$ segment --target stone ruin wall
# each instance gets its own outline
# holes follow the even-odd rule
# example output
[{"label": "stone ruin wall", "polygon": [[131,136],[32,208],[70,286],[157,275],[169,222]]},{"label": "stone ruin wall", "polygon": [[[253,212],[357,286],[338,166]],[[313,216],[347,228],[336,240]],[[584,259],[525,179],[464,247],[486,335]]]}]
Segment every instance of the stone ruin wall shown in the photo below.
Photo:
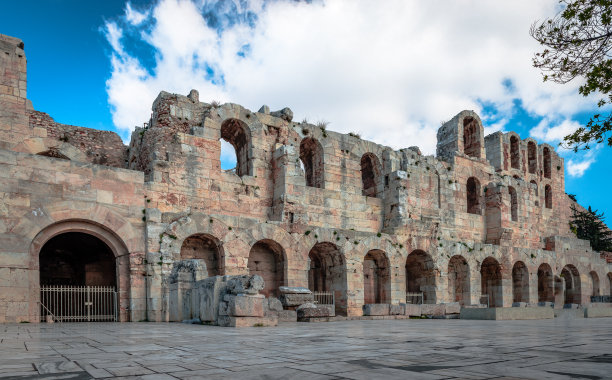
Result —
[{"label": "stone ruin wall", "polygon": [[[361,315],[363,303],[376,295],[364,293],[364,266],[379,265],[388,282],[377,298],[394,303],[404,300],[407,286],[419,285],[432,303],[455,302],[449,272],[459,257],[466,262],[469,286],[464,298],[467,303],[479,303],[481,265],[489,256],[500,263],[504,307],[513,302],[512,270],[516,262],[523,262],[529,271],[529,302],[538,302],[538,267],[546,262],[557,276],[566,264],[573,264],[580,272],[582,301],[588,303],[591,270],[598,274],[602,294],[609,294],[610,265],[570,232],[568,224],[571,200],[564,193],[564,163],[552,147],[509,133],[495,133],[485,137],[479,117],[473,111],[462,111],[439,129],[437,156],[423,156],[416,147],[397,150],[311,124],[293,122],[290,110],[271,112],[265,106],[257,113],[235,104],[214,105],[200,102],[196,90],[185,96],[161,92],[153,104],[151,119],[133,133],[129,146],[125,147],[115,133],[57,124],[48,115],[33,110],[25,94],[26,70],[22,42],[11,37],[1,36],[0,124],[2,177],[8,178],[1,186],[0,239],[13,244],[1,244],[0,286],[12,294],[18,277],[21,291],[7,297],[0,304],[0,317],[7,321],[31,318],[36,309],[37,252],[32,243],[53,226],[75,220],[100,226],[122,242],[130,260],[118,264],[125,287],[124,320],[168,320],[168,277],[177,262],[194,257],[182,252],[184,242],[194,235],[203,237],[216,249],[224,274],[245,274],[249,269],[249,254],[255,245],[276,258],[280,284],[308,287],[310,252],[335,252],[343,281],[332,286],[347,315]],[[236,172],[220,170],[220,138],[234,142],[240,157]],[[422,265],[425,277],[407,279],[406,263]],[[468,210],[468,183],[476,185],[477,190]],[[544,167],[544,150],[549,149],[550,171]],[[545,186],[550,186],[550,208],[546,207]],[[300,162],[308,161],[309,177],[301,168]],[[368,174],[362,179],[362,162]],[[54,154],[31,156],[52,150]]]}]

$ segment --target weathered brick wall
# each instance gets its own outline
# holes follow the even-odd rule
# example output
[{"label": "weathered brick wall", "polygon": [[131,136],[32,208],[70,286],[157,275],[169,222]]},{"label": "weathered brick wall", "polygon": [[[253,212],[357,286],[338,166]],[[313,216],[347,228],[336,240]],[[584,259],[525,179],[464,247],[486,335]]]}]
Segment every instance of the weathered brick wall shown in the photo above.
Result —
[{"label": "weathered brick wall", "polygon": [[144,202],[143,177],[142,173],[61,159],[4,150],[0,150],[0,322],[36,321],[38,313],[39,285],[39,248],[58,231],[90,231],[102,239],[115,237],[122,242],[125,256],[117,258],[117,272],[119,276],[120,303],[122,320],[143,319],[145,314],[144,279],[144,224],[141,219]]},{"label": "weathered brick wall", "polygon": [[[57,147],[65,145],[69,145],[75,148],[84,154],[86,161],[91,163],[119,168],[123,168],[127,167],[127,148],[115,132],[98,130],[56,123],[48,114],[41,112],[32,110],[28,110],[30,128],[35,129],[37,128],[46,129],[46,147],[52,148],[53,146]],[[63,147],[56,150],[61,154]]]},{"label": "weathered brick wall", "polygon": [[[427,302],[450,302],[479,303],[482,291],[493,291],[490,284],[481,284],[483,261],[499,273],[495,301],[508,307],[515,298],[513,268],[526,268],[529,274],[522,277],[521,301],[538,302],[539,270],[547,266],[557,278],[567,264],[576,267],[580,277],[582,303],[588,303],[590,272],[598,273],[602,293],[611,291],[607,278],[612,266],[571,233],[568,224],[572,201],[564,194],[563,161],[550,146],[536,144],[535,159],[529,153],[530,139],[520,140],[516,134],[497,133],[485,137],[479,116],[472,111],[462,111],[439,129],[437,156],[423,156],[417,147],[397,150],[349,135],[328,131],[325,126],[294,122],[290,110],[271,112],[264,106],[257,113],[235,104],[214,105],[200,102],[196,90],[185,96],[162,92],[154,102],[151,119],[133,133],[127,149],[116,134],[55,123],[48,115],[32,110],[25,98],[25,58],[19,40],[1,39],[4,50],[0,107],[1,154],[0,215],[0,285],[5,288],[0,300],[0,314],[7,320],[31,319],[36,313],[38,251],[55,228],[66,227],[62,231],[81,230],[104,237],[116,251],[126,250],[119,260],[121,290],[130,285],[130,294],[122,299],[123,315],[133,319],[168,320],[169,274],[182,259],[198,259],[216,272],[232,275],[268,268],[264,276],[277,285],[307,286],[312,277],[311,260],[316,259],[336,279],[327,285],[339,301],[338,312],[359,316],[363,302],[375,297],[396,303],[405,300],[406,289],[418,288],[427,293]],[[238,165],[235,171],[220,170],[220,138],[228,139],[237,149]],[[544,175],[543,158],[545,147],[551,152],[550,178]],[[551,186],[552,207],[546,207],[544,186]],[[376,272],[366,258],[379,257]],[[47,151],[65,160],[35,155]],[[535,174],[530,171],[529,161],[536,165]],[[198,251],[197,241],[208,242]],[[385,274],[372,279],[373,272]]]}]

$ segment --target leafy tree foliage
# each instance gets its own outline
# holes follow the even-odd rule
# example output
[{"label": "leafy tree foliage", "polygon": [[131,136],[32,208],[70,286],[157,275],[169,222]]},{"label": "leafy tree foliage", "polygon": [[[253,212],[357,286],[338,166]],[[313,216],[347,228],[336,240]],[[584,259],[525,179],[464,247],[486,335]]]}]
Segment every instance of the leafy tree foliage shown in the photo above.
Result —
[{"label": "leafy tree foliage", "polygon": [[575,233],[578,238],[582,239],[589,240],[592,248],[596,251],[612,251],[612,233],[604,223],[604,212],[600,213],[596,210],[592,210],[590,206],[587,211],[581,211],[576,208],[575,205],[571,205],[571,209],[573,213],[570,223],[570,229]]},{"label": "leafy tree foliage", "polygon": [[[585,96],[594,93],[602,95],[597,104],[600,108],[612,102],[612,57],[610,51],[612,47],[612,0],[560,0],[565,8],[554,17],[532,25],[530,35],[544,46],[544,50],[536,54],[533,60],[533,65],[542,71],[544,80],[564,84],[578,77],[585,79],[585,83],[579,88],[579,93]],[[606,142],[612,147],[612,116],[609,112],[605,114],[594,114],[587,124],[579,128],[573,133],[564,137],[561,144],[576,151],[590,148],[590,144]]]}]

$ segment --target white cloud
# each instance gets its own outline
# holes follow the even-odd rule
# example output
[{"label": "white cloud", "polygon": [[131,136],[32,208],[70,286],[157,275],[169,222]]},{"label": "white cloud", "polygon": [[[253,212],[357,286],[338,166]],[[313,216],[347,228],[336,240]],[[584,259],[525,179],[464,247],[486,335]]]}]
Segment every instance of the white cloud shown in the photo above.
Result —
[{"label": "white cloud", "polygon": [[581,125],[581,124],[576,121],[566,119],[554,126],[550,119],[546,118],[530,131],[530,136],[545,142],[557,143],[561,141],[563,137],[576,131]]},{"label": "white cloud", "polygon": [[[554,15],[558,0],[501,2],[483,0],[447,1],[420,1],[392,0],[381,2],[346,0],[308,3],[288,1],[268,2],[193,2],[186,0],[160,0],[147,17],[127,6],[124,29],[136,32],[157,51],[155,67],[146,70],[137,58],[127,55],[122,45],[123,31],[112,22],[107,24],[107,37],[114,51],[112,76],[107,83],[114,124],[120,129],[130,129],[149,119],[151,102],[161,90],[187,94],[192,87],[198,89],[202,101],[218,100],[235,102],[254,110],[267,103],[273,109],[291,106],[297,120],[329,120],[331,129],[342,132],[359,131],[363,137],[396,148],[419,145],[425,154],[435,152],[436,132],[441,120],[448,120],[465,108],[481,112],[480,100],[493,105],[502,115],[491,125],[486,125],[488,132],[505,128],[514,99],[519,99],[529,113],[556,119],[570,119],[573,114],[590,106],[590,101],[576,94],[577,82],[562,86],[542,82],[540,73],[531,66],[531,58],[540,48],[527,33],[532,21]],[[563,129],[544,127],[535,131],[547,139],[557,138]],[[219,22],[212,28],[202,14],[212,15]],[[211,81],[211,68],[215,74]]]},{"label": "white cloud", "polygon": [[126,8],[125,13],[126,19],[131,25],[136,26],[140,25],[142,23],[147,19],[149,15],[149,11],[140,12],[132,8],[131,4],[129,2],[126,4]]}]

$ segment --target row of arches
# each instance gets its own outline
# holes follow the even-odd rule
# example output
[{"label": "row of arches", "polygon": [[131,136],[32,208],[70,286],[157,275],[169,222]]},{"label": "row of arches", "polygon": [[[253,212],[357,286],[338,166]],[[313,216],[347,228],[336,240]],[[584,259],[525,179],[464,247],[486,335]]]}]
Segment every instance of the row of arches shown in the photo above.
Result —
[{"label": "row of arches", "polygon": [[[480,190],[481,188],[480,182],[474,177],[469,177],[466,183],[466,194],[467,212],[473,214],[482,215],[482,210],[481,199],[482,195]],[[513,186],[508,186],[508,192],[510,199],[510,215],[512,221],[518,221],[519,213],[519,199],[517,191]],[[545,185],[544,204],[547,209],[552,209],[553,205],[552,197],[553,197],[551,185],[547,184]],[[535,195],[538,196],[538,190],[537,183],[532,180],[531,183],[536,185]]]},{"label": "row of arches", "polygon": [[[546,263],[541,264],[537,271],[537,300],[530,298],[530,275],[526,264],[522,261],[516,261],[512,268],[511,274],[512,302],[547,302],[582,303],[582,293],[579,273],[575,265],[569,264],[564,267],[559,276],[555,276],[550,265]],[[329,242],[318,242],[310,249],[308,257],[308,288],[313,291],[333,292],[335,296],[337,313],[345,314],[347,309],[349,286],[349,272],[345,258],[340,248],[336,244]],[[262,293],[267,296],[278,296],[278,286],[286,285],[287,258],[283,246],[272,240],[264,239],[254,243],[250,250],[247,267],[250,274],[258,274],[265,279],[265,287]],[[366,252],[362,260],[363,300],[365,304],[391,302],[391,265],[387,253],[380,249],[372,249]],[[439,283],[440,274],[431,255],[421,250],[416,250],[408,255],[405,264],[405,277],[406,293],[423,293],[423,303],[438,303],[438,289],[444,285]],[[224,255],[222,247],[215,238],[209,235],[193,235],[184,240],[181,250],[181,259],[201,259],[205,264],[209,276],[224,274],[222,264]],[[447,282],[448,300],[466,305],[472,304],[471,294],[477,289],[472,289],[471,267],[465,257],[457,255],[450,258],[447,270]],[[496,308],[503,305],[504,273],[498,260],[488,256],[480,265],[480,286],[481,302]],[[601,296],[599,278],[594,270],[590,275],[593,296]],[[561,282],[560,278],[564,279],[563,299],[556,298],[561,291],[556,284]],[[608,276],[612,290],[612,272]]]},{"label": "row of arches", "polygon": [[[238,176],[253,175],[250,131],[247,125],[243,121],[231,118],[223,122],[221,126],[221,158],[227,158],[233,155],[224,151],[228,145],[233,148],[235,155],[235,172]],[[299,149],[299,162],[305,178],[306,186],[320,188],[325,188],[325,168],[324,151],[320,142],[315,137],[308,137],[301,141]],[[362,195],[370,197],[381,197],[381,184],[382,166],[378,157],[374,153],[368,152],[361,157],[360,162],[362,186]]]},{"label": "row of arches", "polygon": [[[510,139],[510,158],[511,168],[520,170],[521,166],[520,139],[516,136],[511,134]],[[527,146],[527,169],[530,174],[536,174],[538,165],[537,146],[534,141],[528,141]],[[545,178],[551,178],[551,153],[549,147],[544,147],[542,152],[543,158],[543,173]]]}]

